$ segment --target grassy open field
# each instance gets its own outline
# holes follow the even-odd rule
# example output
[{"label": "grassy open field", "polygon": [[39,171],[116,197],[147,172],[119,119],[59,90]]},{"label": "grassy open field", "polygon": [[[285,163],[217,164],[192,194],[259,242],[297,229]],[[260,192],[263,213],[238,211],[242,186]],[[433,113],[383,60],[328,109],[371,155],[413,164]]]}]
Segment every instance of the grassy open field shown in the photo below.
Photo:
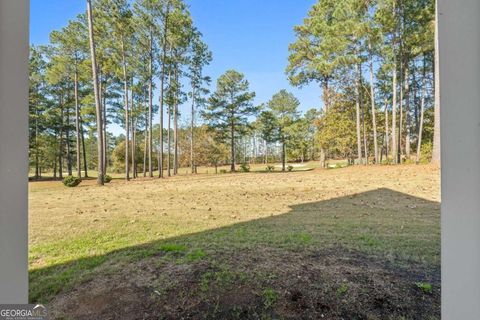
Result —
[{"label": "grassy open field", "polygon": [[104,187],[97,187],[91,179],[75,188],[67,188],[57,181],[30,182],[30,256],[30,301],[48,303],[55,318],[64,319],[403,319],[440,319],[440,211],[439,170],[429,166],[400,166],[366,166],[327,170],[318,169],[268,173],[258,172],[227,174],[210,174],[183,175],[162,180],[144,178],[127,183],[117,178]]}]

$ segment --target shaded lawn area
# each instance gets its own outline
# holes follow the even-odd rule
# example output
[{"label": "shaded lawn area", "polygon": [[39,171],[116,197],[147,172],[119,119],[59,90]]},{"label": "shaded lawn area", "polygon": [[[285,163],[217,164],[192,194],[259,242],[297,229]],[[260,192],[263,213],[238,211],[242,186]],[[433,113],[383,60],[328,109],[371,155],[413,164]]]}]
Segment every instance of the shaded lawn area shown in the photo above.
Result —
[{"label": "shaded lawn area", "polygon": [[271,318],[340,319],[438,319],[440,315],[440,244],[439,173],[437,169],[425,166],[381,166],[273,174],[246,173],[242,174],[183,176],[162,181],[149,180],[126,183],[116,181],[102,189],[87,183],[73,189],[65,189],[56,182],[31,183],[30,206],[30,301],[47,303],[56,318],[195,319],[267,319]]}]

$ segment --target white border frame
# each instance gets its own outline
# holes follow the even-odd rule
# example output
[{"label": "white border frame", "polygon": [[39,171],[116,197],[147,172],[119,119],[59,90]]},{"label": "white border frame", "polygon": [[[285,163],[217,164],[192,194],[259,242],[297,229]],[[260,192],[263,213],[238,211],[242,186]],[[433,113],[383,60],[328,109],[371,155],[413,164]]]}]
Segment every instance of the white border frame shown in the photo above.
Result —
[{"label": "white border frame", "polygon": [[[441,88],[442,170],[442,318],[456,320],[480,319],[480,126],[480,0],[439,0],[439,32]],[[0,0],[0,219],[0,303],[27,303],[28,289],[27,251],[28,245],[28,183],[25,177],[28,169],[28,38],[29,0]]]},{"label": "white border frame", "polygon": [[28,89],[29,23],[29,0],[0,0],[0,149],[0,303],[26,303],[28,299],[28,177]]},{"label": "white border frame", "polygon": [[442,196],[442,318],[456,320],[480,319],[480,147],[480,0],[439,0],[439,40],[441,104]]}]

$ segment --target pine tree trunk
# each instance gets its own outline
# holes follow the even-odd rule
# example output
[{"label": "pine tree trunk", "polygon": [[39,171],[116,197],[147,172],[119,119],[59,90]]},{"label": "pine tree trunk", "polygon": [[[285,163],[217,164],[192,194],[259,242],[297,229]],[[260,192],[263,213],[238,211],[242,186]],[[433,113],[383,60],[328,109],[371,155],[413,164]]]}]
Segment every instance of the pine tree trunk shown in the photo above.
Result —
[{"label": "pine tree trunk", "polygon": [[[149,115],[149,106],[144,105],[145,113],[145,119],[147,119],[144,130],[144,145],[143,164],[143,177],[146,177],[147,165],[147,151],[148,145],[149,125],[148,121]],[[144,97],[144,101],[147,105],[147,94],[145,91]]]},{"label": "pine tree trunk", "polygon": [[56,179],[57,177],[57,160],[55,155],[53,165],[53,178]]},{"label": "pine tree trunk", "polygon": [[411,147],[411,132],[410,125],[411,127],[410,106],[410,95],[409,74],[409,68],[408,63],[407,61],[405,72],[405,106],[406,128],[405,147],[405,151],[406,159],[410,159]]},{"label": "pine tree trunk", "polygon": [[423,131],[424,113],[425,104],[426,88],[426,59],[424,55],[423,60],[423,64],[422,85],[421,101],[420,114],[420,118],[418,134],[417,146],[416,163],[419,164],[421,157],[421,153],[422,135]]},{"label": "pine tree trunk", "polygon": [[136,165],[135,161],[136,153],[135,128],[135,119],[133,115],[134,113],[134,102],[133,85],[133,81],[132,79],[131,90],[131,105],[130,103],[131,109],[131,119],[130,123],[131,127],[131,133],[132,137],[131,142],[131,156],[132,174],[133,178],[136,178],[136,173],[135,169]]},{"label": "pine tree trunk", "polygon": [[149,55],[149,73],[148,96],[149,101],[148,116],[148,156],[149,176],[153,178],[153,171],[152,152],[153,144],[152,139],[153,141],[152,135],[153,107],[153,34],[151,28],[150,29]]},{"label": "pine tree trunk", "polygon": [[286,170],[286,144],[284,138],[282,141],[282,171],[285,172]]},{"label": "pine tree trunk", "polygon": [[393,60],[393,70],[392,81],[392,96],[393,94],[392,103],[392,123],[391,134],[392,140],[391,138],[392,144],[391,149],[392,155],[392,159],[395,164],[398,163],[398,159],[397,154],[398,154],[397,137],[397,125],[396,121],[397,113],[397,58],[396,51],[397,31],[397,27],[396,0],[393,3],[393,20],[395,20],[395,27],[392,46]]},{"label": "pine tree trunk", "polygon": [[[163,132],[164,110],[164,70],[162,70],[160,85],[160,98],[159,123],[159,144],[158,163],[158,167],[159,171],[158,176],[159,178],[163,178],[163,166],[164,168],[163,161],[164,153]],[[163,69],[165,68],[164,66]]]},{"label": "pine tree trunk", "polygon": [[372,123],[373,132],[374,148],[374,154],[375,164],[379,164],[379,157],[377,135],[376,117],[375,96],[374,79],[373,58],[371,51],[372,51],[371,43],[369,43],[370,53],[370,62],[369,66],[370,70],[370,89],[371,101]]},{"label": "pine tree trunk", "polygon": [[161,64],[162,68],[160,79],[160,98],[159,96],[160,107],[159,114],[160,112],[159,129],[159,145],[160,143],[159,149],[158,160],[159,174],[159,178],[163,178],[163,170],[164,164],[163,166],[164,149],[163,138],[164,104],[164,90],[165,74],[167,51],[167,31],[168,27],[169,5],[168,1],[166,12],[164,19],[163,39],[162,58]]},{"label": "pine tree trunk", "polygon": [[159,178],[163,178],[163,172],[164,164],[163,166],[164,158],[164,148],[163,133],[164,107],[164,101],[163,97],[164,91],[164,87],[163,74],[162,76],[161,86],[160,109],[159,111],[160,115],[159,138],[159,142],[160,146],[159,147],[158,160]]},{"label": "pine tree trunk", "polygon": [[246,164],[247,162],[247,145],[245,137],[243,139],[243,163]]},{"label": "pine tree trunk", "polygon": [[38,135],[39,131],[38,124],[39,113],[38,112],[38,108],[35,108],[35,178],[37,181],[40,176],[39,161],[39,144]]},{"label": "pine tree trunk", "polygon": [[266,140],[264,140],[264,164],[268,164],[268,145]]},{"label": "pine tree trunk", "polygon": [[122,60],[124,88],[124,96],[125,118],[125,128],[126,132],[125,141],[125,178],[127,181],[130,179],[129,164],[129,139],[130,135],[129,128],[130,127],[129,122],[129,105],[128,84],[125,53],[123,38],[122,41]]},{"label": "pine tree trunk", "polygon": [[255,164],[257,160],[257,151],[256,138],[256,134],[253,134],[252,138],[253,152],[253,162],[251,162]]},{"label": "pine tree trunk", "polygon": [[66,146],[67,166],[67,172],[68,176],[72,176],[72,160],[71,156],[70,133],[70,116],[69,111],[67,106],[66,113]]},{"label": "pine tree trunk", "polygon": [[393,74],[392,89],[393,98],[392,101],[392,121],[391,138],[392,144],[391,148],[392,156],[394,163],[398,163],[398,156],[396,132],[397,128],[396,129],[397,101],[397,70],[396,59],[394,58]]},{"label": "pine tree trunk", "polygon": [[361,119],[363,126],[363,139],[364,155],[363,165],[368,165],[369,161],[368,147],[367,132],[365,116],[366,107],[362,102],[361,107]]},{"label": "pine tree trunk", "polygon": [[84,178],[88,178],[88,167],[86,154],[86,150],[84,134],[83,123],[81,117],[80,118],[80,124],[81,134],[82,152],[83,158],[84,174]]},{"label": "pine tree trunk", "polygon": [[389,146],[389,129],[388,108],[387,99],[385,99],[384,104],[385,104],[384,109],[385,107],[385,137],[386,155],[386,159],[388,162]]},{"label": "pine tree trunk", "polygon": [[[103,160],[103,164],[104,166],[102,170],[105,174],[105,142],[104,144],[105,138],[105,133],[104,126],[106,119],[105,121],[105,116],[104,116],[106,108],[104,101],[103,85],[102,81],[102,77],[101,70],[97,72],[100,74],[98,74],[99,98],[101,104],[102,116],[101,114],[102,119],[102,123],[103,139],[101,140],[102,146],[102,154],[101,156]],[[98,65],[96,69],[101,69]]]},{"label": "pine tree trunk", "polygon": [[322,89],[323,91],[323,97],[325,109],[325,112],[328,112],[330,105],[330,100],[329,83],[329,79],[327,78],[325,78],[322,83],[323,87]]},{"label": "pine tree trunk", "polygon": [[107,171],[108,163],[108,148],[107,137],[108,139],[107,130],[107,105],[106,103],[107,97],[106,93],[107,89],[107,79],[105,79],[105,83],[102,87],[103,92],[102,97],[103,101],[102,105],[103,117],[102,121],[103,125],[103,162],[104,168],[103,166],[103,171],[106,175]]},{"label": "pine tree trunk", "polygon": [[[329,78],[325,77],[323,81],[323,97],[325,109],[325,113],[327,113],[330,108],[330,103],[331,103],[330,99],[329,84]],[[326,155],[325,151],[323,147],[321,147],[320,152],[320,166],[325,169],[326,160],[325,162],[326,156]]]},{"label": "pine tree trunk", "polygon": [[63,177],[63,137],[64,119],[64,115],[63,100],[61,96],[60,97],[61,119],[60,124],[59,143],[59,178],[62,179]]},{"label": "pine tree trunk", "polygon": [[174,155],[173,159],[174,161],[173,166],[174,166],[173,170],[174,175],[178,175],[178,89],[179,85],[178,80],[178,72],[176,68],[175,71],[175,84],[176,88],[175,92],[173,116],[174,133]]},{"label": "pine tree trunk", "polygon": [[419,126],[419,109],[417,93],[417,87],[416,70],[415,68],[416,66],[415,62],[413,65],[412,80],[412,96],[413,94],[412,100],[414,108],[414,119],[413,117],[414,125],[414,132],[418,134]]},{"label": "pine tree trunk", "polygon": [[136,138],[137,134],[136,125],[137,121],[136,120],[132,120],[132,162],[132,166],[133,174],[134,178],[138,178],[138,173],[136,169],[137,168],[136,155]]},{"label": "pine tree trunk", "polygon": [[103,140],[102,120],[101,111],[101,106],[99,97],[97,67],[95,49],[95,44],[93,30],[93,20],[91,6],[91,0],[87,0],[87,10],[89,29],[89,37],[92,65],[92,74],[93,80],[96,111],[97,128],[98,138],[97,142],[98,148],[98,172],[97,185],[104,185],[104,174],[103,169],[104,167],[102,153],[103,155],[103,149],[101,141]]},{"label": "pine tree trunk", "polygon": [[76,137],[76,159],[77,177],[81,178],[81,165],[80,144],[80,114],[78,96],[78,73],[75,64],[74,83],[74,89],[75,111],[75,115]]},{"label": "pine tree trunk", "polygon": [[147,144],[148,140],[147,135],[148,137],[148,125],[145,126],[144,135],[144,146],[143,163],[143,177],[146,177],[147,167],[147,150],[148,146]]},{"label": "pine tree trunk", "polygon": [[440,75],[439,54],[438,35],[438,1],[436,2],[435,25],[435,51],[434,62],[435,94],[434,117],[434,129],[433,146],[431,163],[440,166],[441,162],[441,156],[440,133],[440,114]]},{"label": "pine tree trunk", "polygon": [[168,106],[168,122],[167,141],[167,147],[168,151],[167,158],[167,171],[169,178],[171,175],[171,128],[172,106]]},{"label": "pine tree trunk", "polygon": [[359,79],[360,75],[359,68],[358,64],[355,64],[355,88],[356,110],[356,124],[357,146],[357,156],[358,164],[361,164],[363,160],[362,159],[362,153],[361,132],[361,128],[360,123],[361,119],[360,108],[360,104]]},{"label": "pine tree trunk", "polygon": [[[363,128],[363,137],[364,155],[364,159],[363,163],[364,165],[368,165],[368,148],[367,131],[365,118],[365,114],[367,110],[367,108],[363,101],[363,89],[362,91],[361,89],[359,98],[360,98],[361,115],[361,119]],[[363,88],[362,78],[363,79],[361,64],[360,67],[360,88]]]},{"label": "pine tree trunk", "polygon": [[236,171],[235,164],[235,141],[234,137],[235,129],[233,122],[230,125],[230,134],[231,152],[231,172],[235,172]]},{"label": "pine tree trunk", "polygon": [[63,179],[63,163],[62,152],[60,149],[59,153],[58,162],[58,167],[59,179]]},{"label": "pine tree trunk", "polygon": [[195,114],[195,92],[193,89],[192,94],[192,99],[191,114],[190,143],[190,157],[191,173],[195,173],[194,153],[194,124],[195,118],[194,120]]},{"label": "pine tree trunk", "polygon": [[401,61],[400,66],[400,89],[399,110],[399,121],[398,138],[397,136],[398,142],[398,148],[397,163],[401,164],[402,162],[402,156],[403,152],[402,145],[403,121],[403,111],[404,89],[404,77],[403,68],[403,64]]}]

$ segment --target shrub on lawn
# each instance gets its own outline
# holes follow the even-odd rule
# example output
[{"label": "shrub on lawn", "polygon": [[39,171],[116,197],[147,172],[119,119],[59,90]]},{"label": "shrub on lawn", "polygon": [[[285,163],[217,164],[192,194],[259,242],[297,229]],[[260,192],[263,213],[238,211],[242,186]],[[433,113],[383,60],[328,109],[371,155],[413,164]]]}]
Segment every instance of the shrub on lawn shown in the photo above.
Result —
[{"label": "shrub on lawn", "polygon": [[433,143],[431,142],[426,142],[421,144],[421,154],[420,163],[425,164],[430,163],[430,162],[432,158],[433,147]]},{"label": "shrub on lawn", "polygon": [[430,283],[422,282],[417,282],[415,283],[418,289],[419,288],[422,292],[430,294],[430,292],[431,294],[433,289],[431,284]]},{"label": "shrub on lawn", "polygon": [[65,186],[70,187],[75,187],[79,185],[81,181],[81,178],[73,176],[68,176],[64,178],[63,179],[62,181]]},{"label": "shrub on lawn", "polygon": [[242,172],[249,172],[250,170],[250,166],[248,164],[244,163],[240,165],[240,168]]},{"label": "shrub on lawn", "polygon": [[268,172],[272,172],[276,169],[275,168],[274,166],[270,166],[270,165],[266,167],[266,169]]},{"label": "shrub on lawn", "polygon": [[268,288],[264,290],[262,294],[263,296],[263,300],[265,309],[269,309],[275,304],[278,299],[278,294],[275,290],[271,288]]},{"label": "shrub on lawn", "polygon": [[343,283],[337,290],[337,293],[340,295],[345,295],[348,291],[349,288],[347,284]]},{"label": "shrub on lawn", "polygon": [[227,172],[227,170],[225,169],[221,169],[218,171],[222,174],[226,174]]},{"label": "shrub on lawn", "polygon": [[108,175],[104,175],[104,182],[106,183],[110,183],[112,179],[112,177]]},{"label": "shrub on lawn", "polygon": [[290,164],[287,168],[287,169],[290,173],[292,171],[294,167],[291,165]]}]

